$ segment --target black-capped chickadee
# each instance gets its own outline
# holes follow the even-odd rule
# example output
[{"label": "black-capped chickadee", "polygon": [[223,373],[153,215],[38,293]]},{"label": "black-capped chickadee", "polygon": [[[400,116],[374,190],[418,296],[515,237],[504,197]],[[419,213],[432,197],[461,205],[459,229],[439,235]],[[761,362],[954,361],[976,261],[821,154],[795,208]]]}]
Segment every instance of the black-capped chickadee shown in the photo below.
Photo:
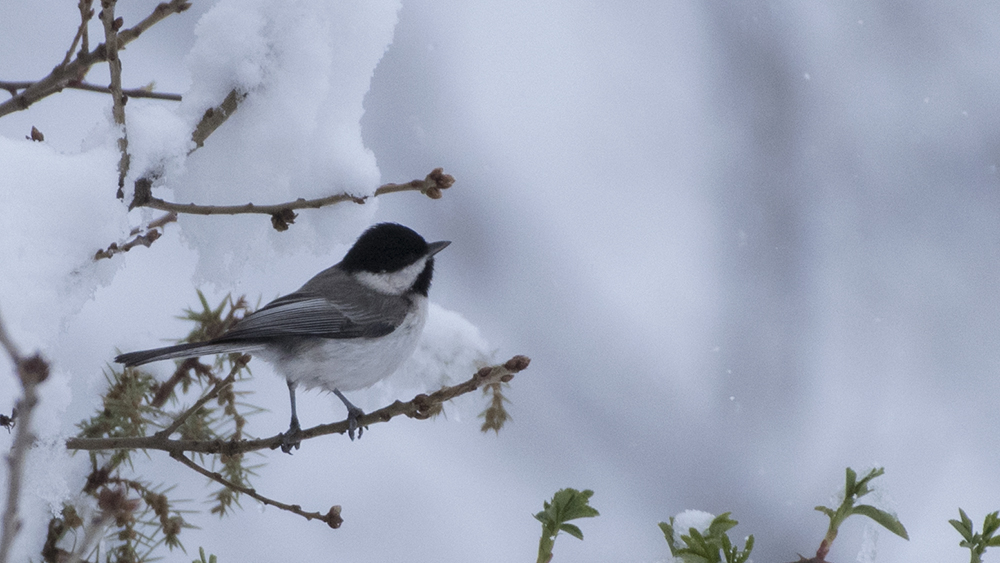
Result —
[{"label": "black-capped chickadee", "polygon": [[363,412],[348,401],[342,392],[366,388],[390,375],[413,353],[426,320],[428,295],[433,271],[434,255],[449,245],[450,241],[428,243],[415,231],[399,224],[381,223],[368,228],[358,239],[341,262],[319,273],[294,293],[278,298],[239,321],[223,335],[207,342],[190,343],[118,355],[114,360],[127,366],[136,366],[159,360],[238,352],[256,355],[269,362],[287,380],[291,405],[291,425],[283,437],[282,450],[287,453],[299,446],[300,427],[296,412],[295,391],[299,383],[308,388],[318,387],[334,392],[348,408],[349,434],[352,440]]}]

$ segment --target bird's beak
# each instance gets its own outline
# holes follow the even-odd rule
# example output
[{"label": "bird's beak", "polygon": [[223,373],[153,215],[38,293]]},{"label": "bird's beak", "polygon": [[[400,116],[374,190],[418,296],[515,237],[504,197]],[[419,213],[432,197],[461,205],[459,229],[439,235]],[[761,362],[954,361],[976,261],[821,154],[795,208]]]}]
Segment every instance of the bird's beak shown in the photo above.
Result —
[{"label": "bird's beak", "polygon": [[429,243],[428,248],[427,257],[431,257],[445,248],[452,243],[450,241],[436,241],[438,242]]}]

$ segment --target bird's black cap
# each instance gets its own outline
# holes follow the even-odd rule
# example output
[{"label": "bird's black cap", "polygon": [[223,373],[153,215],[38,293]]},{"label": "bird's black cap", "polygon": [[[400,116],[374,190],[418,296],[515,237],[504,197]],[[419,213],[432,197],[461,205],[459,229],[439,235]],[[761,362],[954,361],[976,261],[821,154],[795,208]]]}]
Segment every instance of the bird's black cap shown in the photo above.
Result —
[{"label": "bird's black cap", "polygon": [[348,272],[368,272],[377,273],[398,271],[412,264],[429,253],[430,247],[423,237],[408,227],[393,223],[380,223],[369,228],[360,236],[341,262],[341,268]]}]

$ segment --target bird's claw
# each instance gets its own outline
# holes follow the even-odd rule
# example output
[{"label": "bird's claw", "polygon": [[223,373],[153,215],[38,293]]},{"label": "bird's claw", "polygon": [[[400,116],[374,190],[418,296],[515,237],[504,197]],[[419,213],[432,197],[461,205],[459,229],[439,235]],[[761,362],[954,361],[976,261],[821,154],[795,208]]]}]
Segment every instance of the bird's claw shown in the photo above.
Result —
[{"label": "bird's claw", "polygon": [[293,421],[289,428],[282,436],[281,449],[284,453],[291,454],[291,449],[300,449],[301,439],[301,429],[297,421]]},{"label": "bird's claw", "polygon": [[353,441],[355,438],[355,430],[357,430],[357,436],[359,440],[365,427],[359,425],[359,420],[365,413],[359,408],[353,407],[348,409],[348,416],[347,420],[348,424],[348,432],[349,438]]}]

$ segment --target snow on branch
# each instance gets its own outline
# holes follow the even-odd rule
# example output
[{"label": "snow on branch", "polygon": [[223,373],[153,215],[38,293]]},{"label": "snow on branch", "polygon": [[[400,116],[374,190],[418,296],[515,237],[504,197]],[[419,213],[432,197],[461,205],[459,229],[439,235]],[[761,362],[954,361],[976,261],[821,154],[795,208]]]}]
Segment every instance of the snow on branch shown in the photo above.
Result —
[{"label": "snow on branch", "polygon": [[[259,205],[252,203],[237,205],[224,205],[184,204],[165,201],[151,195],[152,182],[148,179],[140,179],[135,186],[135,197],[129,208],[144,207],[170,212],[206,215],[266,214],[272,216],[272,224],[276,230],[285,231],[296,217],[294,210],[303,209],[315,209],[347,201],[363,204],[369,196],[357,196],[344,192],[316,199],[306,199],[302,198],[283,203]],[[444,173],[442,168],[436,168],[422,180],[415,180],[402,184],[389,183],[381,186],[374,192],[374,196],[407,191],[417,191],[433,199],[441,199],[443,190],[452,186],[455,181],[453,176]]]}]

